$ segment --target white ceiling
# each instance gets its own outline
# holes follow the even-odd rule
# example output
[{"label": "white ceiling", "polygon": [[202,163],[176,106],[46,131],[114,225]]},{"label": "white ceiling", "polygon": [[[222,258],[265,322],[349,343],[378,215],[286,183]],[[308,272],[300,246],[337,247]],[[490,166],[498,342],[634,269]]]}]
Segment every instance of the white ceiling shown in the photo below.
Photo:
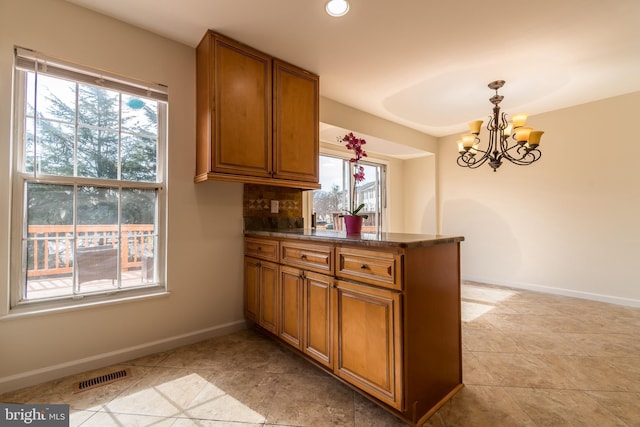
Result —
[{"label": "white ceiling", "polygon": [[212,29],[270,54],[319,74],[321,95],[372,114],[435,136],[442,136],[464,131],[468,120],[486,118],[491,112],[489,81],[501,79],[507,82],[500,94],[505,96],[502,106],[508,113],[525,112],[535,114],[640,90],[640,0],[536,0],[532,2],[456,0],[350,0],[350,12],[342,18],[329,17],[324,11],[324,0],[67,0],[188,45],[195,47],[207,29]]}]

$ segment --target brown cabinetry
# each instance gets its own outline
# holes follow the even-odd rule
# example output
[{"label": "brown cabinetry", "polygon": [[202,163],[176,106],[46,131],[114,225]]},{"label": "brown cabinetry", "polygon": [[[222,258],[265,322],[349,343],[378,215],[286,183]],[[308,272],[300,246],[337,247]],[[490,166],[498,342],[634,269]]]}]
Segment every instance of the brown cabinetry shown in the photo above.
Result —
[{"label": "brown cabinetry", "polygon": [[280,315],[279,338],[296,348],[325,366],[332,367],[332,356],[333,338],[331,334],[331,291],[334,281],[332,277],[299,269],[285,265],[280,265],[280,289],[279,293]]},{"label": "brown cabinetry", "polygon": [[338,248],[336,251],[337,265],[337,275],[344,278],[356,280],[380,286],[402,290],[401,261],[402,255],[393,252],[365,250],[351,248],[347,248]]},{"label": "brown cabinetry", "polygon": [[281,339],[293,346],[301,350],[302,346],[303,322],[303,286],[304,278],[303,271],[286,266],[280,266],[280,285],[279,289],[280,315],[281,323],[280,321],[279,335]]},{"label": "brown cabinetry", "polygon": [[400,293],[391,290],[381,289],[338,280],[334,295],[335,359],[334,371],[336,375],[349,382],[396,409],[402,409],[402,375],[400,313]]},{"label": "brown cabinetry", "polygon": [[244,272],[244,302],[243,302],[245,317],[256,323],[266,330],[272,333],[277,333],[278,321],[278,285],[279,281],[278,242],[270,239],[246,238],[245,243]]},{"label": "brown cabinetry", "polygon": [[277,316],[278,298],[277,291],[279,266],[275,263],[256,259],[249,257],[245,257],[244,310],[245,316],[258,324],[263,328],[268,331],[275,334],[277,330]]},{"label": "brown cabinetry", "polygon": [[212,31],[208,31],[196,49],[197,114],[196,119],[196,183],[212,179],[312,189],[320,187],[318,183],[319,127],[319,80],[318,76],[272,57],[264,53]]},{"label": "brown cabinetry", "polygon": [[332,274],[334,269],[333,262],[333,248],[326,245],[316,245],[312,244],[287,241],[283,241],[280,246],[281,250],[281,259],[282,263],[322,273]]},{"label": "brown cabinetry", "polygon": [[319,80],[318,76],[274,58],[273,65],[273,178],[283,180],[289,180],[319,184]]},{"label": "brown cabinetry", "polygon": [[[420,425],[462,387],[459,249],[459,239],[434,238],[408,246],[405,242],[373,245],[365,239],[361,242],[336,238],[332,241],[290,238],[284,231],[266,239],[253,235],[246,238],[245,250],[256,252],[258,247],[278,247],[277,265],[279,271],[276,301],[271,300],[273,285],[263,285],[258,295],[268,301],[244,303],[250,307],[277,307],[277,336],[322,366],[331,373],[365,393],[384,408],[414,425]],[[257,274],[251,265],[245,267],[245,298],[256,298],[253,283]],[[273,329],[262,326],[265,315],[255,317],[250,309],[245,309],[248,318],[273,333]]]},{"label": "brown cabinetry", "polygon": [[304,288],[304,313],[304,329],[303,352],[308,356],[325,366],[329,368],[333,368],[333,351],[332,321],[331,317],[332,311],[331,294],[334,283],[334,279],[329,276],[310,272],[306,272],[303,284]]}]

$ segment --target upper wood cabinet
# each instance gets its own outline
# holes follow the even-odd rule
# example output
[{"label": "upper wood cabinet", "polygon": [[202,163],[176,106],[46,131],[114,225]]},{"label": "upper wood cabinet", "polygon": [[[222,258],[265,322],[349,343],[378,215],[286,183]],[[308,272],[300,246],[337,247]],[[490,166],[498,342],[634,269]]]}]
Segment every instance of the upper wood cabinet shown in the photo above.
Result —
[{"label": "upper wood cabinet", "polygon": [[196,120],[196,183],[212,179],[310,189],[319,188],[319,77],[315,75],[222,35],[208,31],[198,46],[196,52],[197,115]]},{"label": "upper wood cabinet", "polygon": [[274,60],[273,73],[274,80],[273,93],[273,138],[274,148],[273,152],[274,178],[309,182],[317,184],[319,180],[319,102],[319,81],[318,76],[286,63],[279,60]]}]

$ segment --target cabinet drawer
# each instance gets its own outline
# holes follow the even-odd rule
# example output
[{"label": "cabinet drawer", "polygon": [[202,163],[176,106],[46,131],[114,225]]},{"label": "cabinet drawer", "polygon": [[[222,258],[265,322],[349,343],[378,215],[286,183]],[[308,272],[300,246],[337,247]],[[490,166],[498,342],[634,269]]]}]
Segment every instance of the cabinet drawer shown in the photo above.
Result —
[{"label": "cabinet drawer", "polygon": [[352,279],[393,289],[402,290],[402,255],[379,251],[362,250],[347,248],[336,248],[337,266],[337,277]]},{"label": "cabinet drawer", "polygon": [[323,273],[334,274],[333,248],[331,246],[307,244],[285,241],[281,243],[281,263]]},{"label": "cabinet drawer", "polygon": [[245,238],[245,255],[251,256],[263,259],[278,262],[278,241],[274,240],[254,238]]}]

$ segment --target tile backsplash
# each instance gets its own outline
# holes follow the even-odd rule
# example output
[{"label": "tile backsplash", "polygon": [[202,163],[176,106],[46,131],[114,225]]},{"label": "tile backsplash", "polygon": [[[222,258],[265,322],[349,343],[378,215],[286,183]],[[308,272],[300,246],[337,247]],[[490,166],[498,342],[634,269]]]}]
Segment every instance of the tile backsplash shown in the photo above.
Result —
[{"label": "tile backsplash", "polygon": [[[294,189],[282,187],[251,184],[244,184],[243,205],[243,209],[244,225],[245,229],[260,230],[287,229],[304,227],[302,215],[302,191],[298,189]],[[273,207],[274,201],[278,205]],[[272,210],[277,210],[277,212],[272,212]]]}]

